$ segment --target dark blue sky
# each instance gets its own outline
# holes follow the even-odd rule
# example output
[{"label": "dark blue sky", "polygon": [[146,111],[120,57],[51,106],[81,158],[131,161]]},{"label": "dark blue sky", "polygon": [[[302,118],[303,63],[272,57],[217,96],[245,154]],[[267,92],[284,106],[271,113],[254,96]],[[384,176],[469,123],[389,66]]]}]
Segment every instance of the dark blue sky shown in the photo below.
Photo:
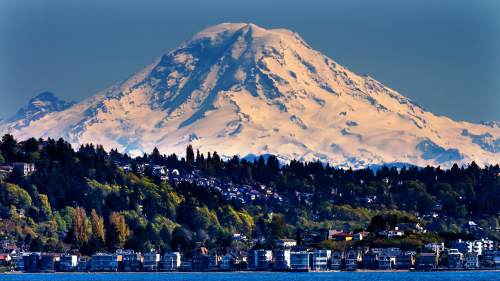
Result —
[{"label": "dark blue sky", "polygon": [[252,22],[267,28],[281,27],[295,30],[313,47],[359,74],[369,74],[435,113],[461,120],[477,121],[484,120],[500,120],[500,0],[388,0],[384,1],[366,0],[337,1],[333,0],[257,0],[247,1],[225,0],[193,0],[171,1],[149,0],[136,1],[120,0],[48,0],[44,1],[4,0],[0,2],[0,117],[11,115],[31,97],[42,91],[49,90],[68,100],[80,100],[125,78],[144,67],[163,53],[172,49],[204,27],[222,22]]}]

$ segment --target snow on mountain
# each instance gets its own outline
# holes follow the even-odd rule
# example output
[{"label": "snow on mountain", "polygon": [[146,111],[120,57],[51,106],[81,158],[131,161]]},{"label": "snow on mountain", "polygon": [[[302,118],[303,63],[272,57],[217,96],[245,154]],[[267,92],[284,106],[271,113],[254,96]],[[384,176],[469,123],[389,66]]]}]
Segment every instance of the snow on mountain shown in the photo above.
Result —
[{"label": "snow on mountain", "polygon": [[63,111],[74,104],[74,102],[67,102],[58,98],[51,92],[42,92],[35,97],[29,100],[28,104],[24,107],[18,110],[16,114],[2,122],[9,123],[7,127],[14,129],[20,129],[29,126],[33,122],[40,119],[50,113]]},{"label": "snow on mountain", "polygon": [[200,32],[176,49],[160,57],[152,64],[128,79],[96,95],[59,112],[52,112],[36,120],[30,120],[29,126],[18,127],[7,124],[0,130],[11,132],[19,138],[36,137],[63,137],[75,144],[93,142],[133,154],[152,151],[155,146],[165,153],[184,153],[185,147],[189,143],[203,151],[216,151],[223,155],[245,155],[276,154],[284,161],[292,159],[327,161],[335,165],[361,167],[386,163],[411,163],[417,165],[436,165],[449,166],[453,163],[468,163],[473,160],[480,164],[497,163],[500,155],[500,127],[460,122],[434,115],[371,77],[357,75],[309,46],[298,34],[285,29],[265,29],[252,24],[241,23],[233,24],[226,23],[210,27]]}]

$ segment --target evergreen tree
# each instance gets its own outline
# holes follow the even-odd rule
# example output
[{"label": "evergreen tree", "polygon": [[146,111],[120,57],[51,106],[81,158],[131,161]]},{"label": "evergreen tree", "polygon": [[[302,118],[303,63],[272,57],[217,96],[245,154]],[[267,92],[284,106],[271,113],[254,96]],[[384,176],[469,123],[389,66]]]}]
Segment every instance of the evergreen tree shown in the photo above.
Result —
[{"label": "evergreen tree", "polygon": [[194,153],[192,145],[188,145],[186,149],[186,162],[189,164],[193,164],[195,159],[194,157]]}]

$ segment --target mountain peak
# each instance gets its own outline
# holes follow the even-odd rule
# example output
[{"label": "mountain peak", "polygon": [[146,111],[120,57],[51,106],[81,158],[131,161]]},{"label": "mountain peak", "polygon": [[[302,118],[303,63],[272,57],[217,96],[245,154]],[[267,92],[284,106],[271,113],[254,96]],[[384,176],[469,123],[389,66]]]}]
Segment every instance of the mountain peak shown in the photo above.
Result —
[{"label": "mountain peak", "polygon": [[221,155],[276,155],[282,160],[319,160],[339,166],[365,167],[376,164],[402,162],[421,166],[430,165],[450,166],[456,162],[464,164],[473,160],[480,164],[496,163],[500,150],[500,128],[455,121],[435,115],[371,77],[359,75],[310,47],[298,34],[285,29],[266,29],[250,23],[224,23],[206,28],[126,81],[60,112],[53,112],[65,107],[50,107],[52,96],[46,93],[29,102],[31,106],[18,114],[25,119],[6,125],[6,130],[21,138],[34,137],[63,137],[76,145],[92,142],[135,155],[151,151],[155,146],[167,153],[182,153],[188,143],[204,151],[216,151]]},{"label": "mountain peak", "polygon": [[254,47],[259,47],[277,45],[288,45],[293,42],[307,45],[299,35],[287,29],[266,29],[255,24],[251,23],[223,23],[215,25],[206,28],[194,35],[188,42],[190,43],[208,40],[213,44],[224,44],[228,40],[237,41],[238,38],[245,39],[250,44],[254,45]]},{"label": "mountain peak", "polygon": [[40,93],[31,99],[32,100],[57,100],[59,99],[53,92],[47,91],[43,91],[45,92]]},{"label": "mountain peak", "polygon": [[28,104],[23,107],[17,111],[17,113],[8,119],[8,122],[12,122],[16,123],[15,128],[21,128],[27,126],[32,122],[42,118],[46,115],[53,112],[58,112],[66,109],[75,103],[73,102],[67,102],[57,97],[53,92],[46,91],[37,95],[29,100]]}]

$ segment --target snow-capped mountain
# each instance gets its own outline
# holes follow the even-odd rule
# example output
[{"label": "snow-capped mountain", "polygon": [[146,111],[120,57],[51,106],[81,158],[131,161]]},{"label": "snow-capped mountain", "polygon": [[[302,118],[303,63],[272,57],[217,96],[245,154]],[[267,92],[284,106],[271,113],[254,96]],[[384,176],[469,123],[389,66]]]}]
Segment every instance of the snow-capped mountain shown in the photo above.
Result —
[{"label": "snow-capped mountain", "polygon": [[61,99],[60,99],[51,92],[42,92],[33,98],[29,100],[28,104],[24,107],[18,110],[16,114],[4,121],[4,122],[9,123],[9,127],[19,129],[29,126],[33,122],[40,119],[50,113],[63,111],[74,104],[74,102],[67,102]]},{"label": "snow-capped mountain", "polygon": [[437,165],[448,166],[455,162],[468,163],[473,160],[480,164],[498,163],[500,152],[500,128],[496,127],[455,121],[432,114],[405,97],[371,77],[358,75],[313,49],[296,33],[283,29],[265,29],[252,24],[239,23],[232,24],[227,23],[210,27],[200,32],[176,49],[160,57],[152,64],[128,79],[64,110],[47,114],[23,127],[10,123],[3,125],[2,132],[10,132],[19,138],[36,137],[62,137],[75,144],[92,142],[134,154],[151,151],[156,145],[163,153],[183,153],[188,143],[203,151],[216,151],[222,155],[274,154],[285,160],[294,159],[327,161],[335,165],[360,167],[374,164],[399,162],[420,165]]}]

